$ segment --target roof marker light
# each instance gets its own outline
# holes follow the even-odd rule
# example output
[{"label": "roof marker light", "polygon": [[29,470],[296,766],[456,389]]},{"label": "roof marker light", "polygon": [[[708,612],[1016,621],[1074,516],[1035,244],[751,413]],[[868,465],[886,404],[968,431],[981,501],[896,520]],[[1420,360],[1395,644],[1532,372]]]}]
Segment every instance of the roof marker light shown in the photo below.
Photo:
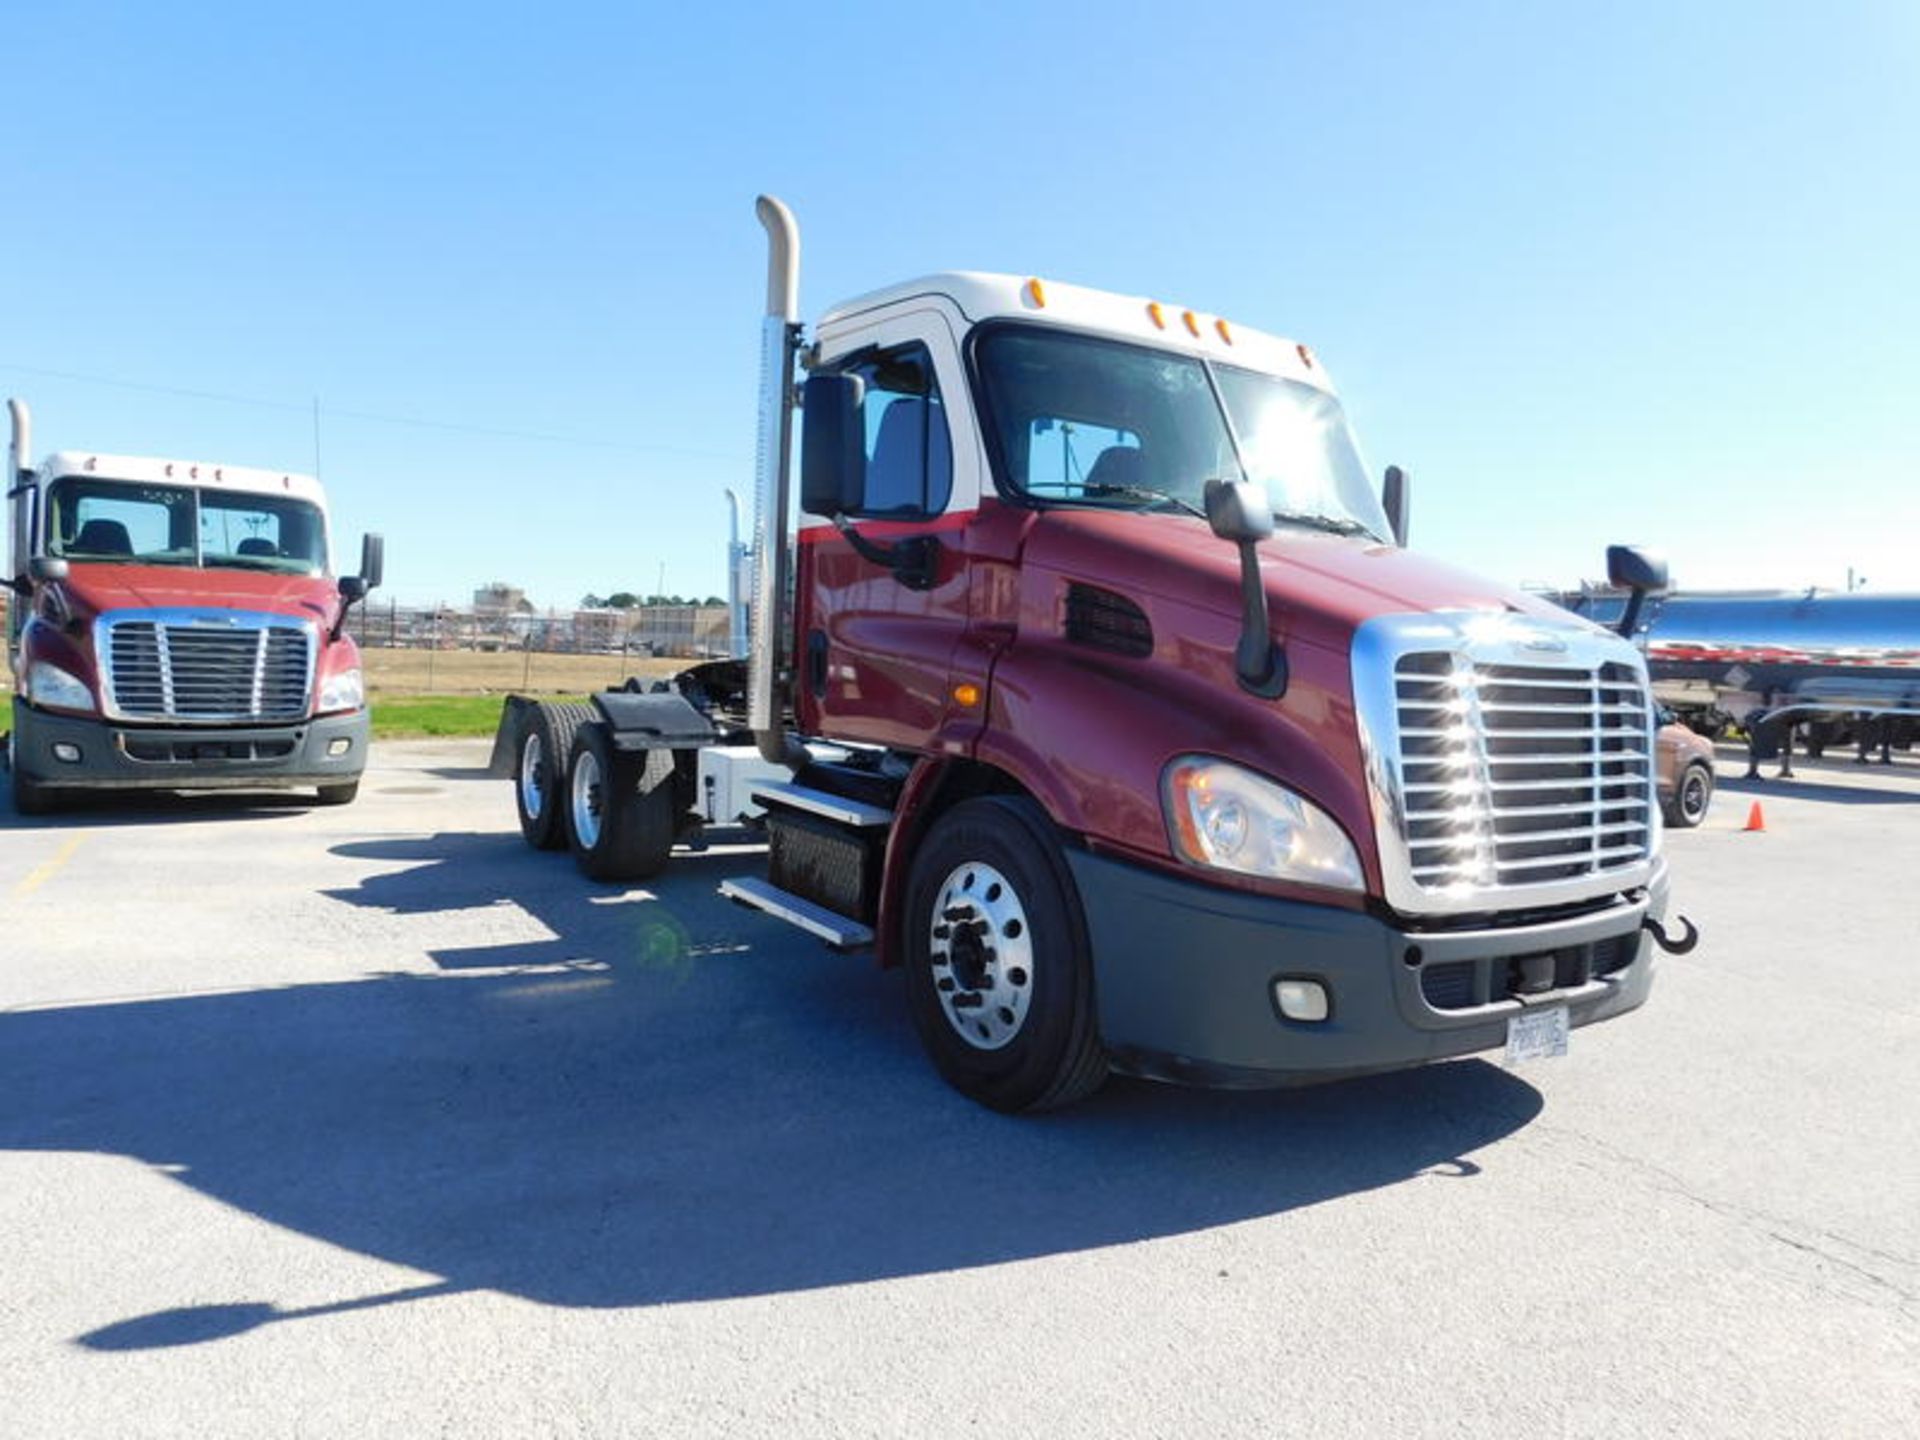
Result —
[{"label": "roof marker light", "polygon": [[1186,309],[1183,313],[1183,320],[1191,335],[1198,339],[1201,333],[1200,324],[1195,312]]},{"label": "roof marker light", "polygon": [[164,466],[164,473],[167,478],[173,478],[174,468],[173,464],[169,462]]},{"label": "roof marker light", "polygon": [[1215,320],[1215,328],[1222,341],[1230,346],[1234,343],[1232,333],[1227,321],[1223,317]]},{"label": "roof marker light", "polygon": [[1145,306],[1149,317],[1157,328],[1163,330],[1167,327],[1163,308],[1159,302],[1150,302]]},{"label": "roof marker light", "polygon": [[1043,285],[1038,278],[1030,278],[1024,288],[1029,299],[1036,308],[1045,308],[1047,302]]},{"label": "roof marker light", "polygon": [[1310,369],[1314,368],[1314,359],[1311,351],[1307,345],[1301,343],[1296,345],[1296,351],[1303,364]]},{"label": "roof marker light", "polygon": [[196,464],[195,466],[190,467],[189,478],[197,480],[199,477],[199,468]]},{"label": "roof marker light", "polygon": [[97,457],[93,456],[89,456],[85,462],[84,469],[88,472],[94,472],[96,468]]},{"label": "roof marker light", "polygon": [[214,472],[214,481],[223,483],[224,478],[222,469],[216,468]]}]

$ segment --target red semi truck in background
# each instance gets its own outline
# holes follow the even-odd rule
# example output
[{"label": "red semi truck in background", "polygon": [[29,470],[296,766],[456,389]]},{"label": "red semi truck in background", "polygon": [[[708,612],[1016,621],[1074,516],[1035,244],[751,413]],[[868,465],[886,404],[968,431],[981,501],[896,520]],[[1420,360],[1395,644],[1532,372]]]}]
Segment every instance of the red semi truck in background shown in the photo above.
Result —
[{"label": "red semi truck in background", "polygon": [[322,805],[351,802],[366,764],[369,729],[359,651],[342,627],[348,608],[381,581],[383,546],[378,535],[364,537],[360,574],[332,579],[325,495],[314,478],[226,465],[68,451],[33,465],[27,406],[13,400],[10,478],[9,655],[15,685],[8,750],[15,807],[23,814],[46,814],[77,791],[313,787]]},{"label": "red semi truck in background", "polygon": [[[652,693],[604,692],[586,706],[512,704],[495,747],[531,844],[570,847],[588,874],[623,880],[649,875],[705,826],[747,820],[766,834],[767,872],[725,881],[722,892],[827,941],[905,968],[911,1016],[936,1068],[966,1095],[1009,1112],[1058,1105],[1091,1092],[1110,1071],[1221,1085],[1281,1084],[1389,1069],[1506,1045],[1557,1049],[1571,1028],[1631,1011],[1648,996],[1653,945],[1669,942],[1647,668],[1632,644],[1551,605],[1413,555],[1404,548],[1407,491],[1398,470],[1375,496],[1324,368],[1307,347],[1157,302],[1011,276],[947,273],[840,304],[807,337],[797,322],[798,236],[785,206],[761,199],[771,250],[763,347],[751,641],[745,662],[701,665]],[[1622,547],[1609,554],[1616,578],[1645,590],[1665,583],[1657,563]],[[804,417],[796,534],[789,458],[795,409]]]}]

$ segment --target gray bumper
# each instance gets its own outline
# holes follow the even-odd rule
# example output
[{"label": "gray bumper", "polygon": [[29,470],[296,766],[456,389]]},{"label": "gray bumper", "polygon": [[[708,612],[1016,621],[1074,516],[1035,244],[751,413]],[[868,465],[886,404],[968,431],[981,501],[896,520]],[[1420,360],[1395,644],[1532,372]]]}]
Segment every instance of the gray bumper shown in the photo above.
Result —
[{"label": "gray bumper", "polygon": [[[1134,1073],[1218,1085],[1285,1085],[1404,1067],[1504,1046],[1508,1021],[1524,1008],[1565,1003],[1574,1027],[1636,1009],[1649,995],[1654,947],[1640,922],[1665,916],[1668,884],[1663,862],[1647,890],[1593,912],[1534,924],[1466,930],[1401,928],[1370,915],[1225,890],[1079,852],[1070,852],[1070,864],[1083,901],[1092,944],[1102,1036],[1118,1067]],[[1280,1016],[1271,987],[1281,977],[1317,979],[1331,994],[1331,1014],[1321,1023],[1299,1023]],[[1511,998],[1509,976],[1524,967],[1540,975],[1543,966],[1555,988]]]},{"label": "gray bumper", "polygon": [[[226,727],[140,727],[35,710],[14,697],[12,766],[25,777],[61,789],[129,789],[270,788],[345,784],[358,779],[366,765],[370,723],[365,710],[282,726]],[[56,757],[55,745],[75,746],[80,758],[67,762]]]}]

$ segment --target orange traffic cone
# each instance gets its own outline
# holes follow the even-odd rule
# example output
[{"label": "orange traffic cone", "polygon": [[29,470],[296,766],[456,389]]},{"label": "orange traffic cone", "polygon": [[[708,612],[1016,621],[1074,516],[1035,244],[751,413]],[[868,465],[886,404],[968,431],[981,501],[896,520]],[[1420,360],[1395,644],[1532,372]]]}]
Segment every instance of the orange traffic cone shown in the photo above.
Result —
[{"label": "orange traffic cone", "polygon": [[1742,832],[1764,832],[1766,828],[1763,816],[1761,803],[1757,800],[1752,803],[1747,821]]}]

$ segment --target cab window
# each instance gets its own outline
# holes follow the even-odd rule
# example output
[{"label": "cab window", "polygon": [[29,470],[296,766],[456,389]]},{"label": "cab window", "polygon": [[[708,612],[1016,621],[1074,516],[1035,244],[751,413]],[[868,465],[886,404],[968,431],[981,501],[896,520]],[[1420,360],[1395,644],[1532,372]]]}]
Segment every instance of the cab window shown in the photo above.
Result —
[{"label": "cab window", "polygon": [[952,451],[948,424],[928,349],[920,343],[879,351],[844,368],[865,380],[866,478],[860,516],[876,518],[920,518],[944,512],[952,490]]}]

